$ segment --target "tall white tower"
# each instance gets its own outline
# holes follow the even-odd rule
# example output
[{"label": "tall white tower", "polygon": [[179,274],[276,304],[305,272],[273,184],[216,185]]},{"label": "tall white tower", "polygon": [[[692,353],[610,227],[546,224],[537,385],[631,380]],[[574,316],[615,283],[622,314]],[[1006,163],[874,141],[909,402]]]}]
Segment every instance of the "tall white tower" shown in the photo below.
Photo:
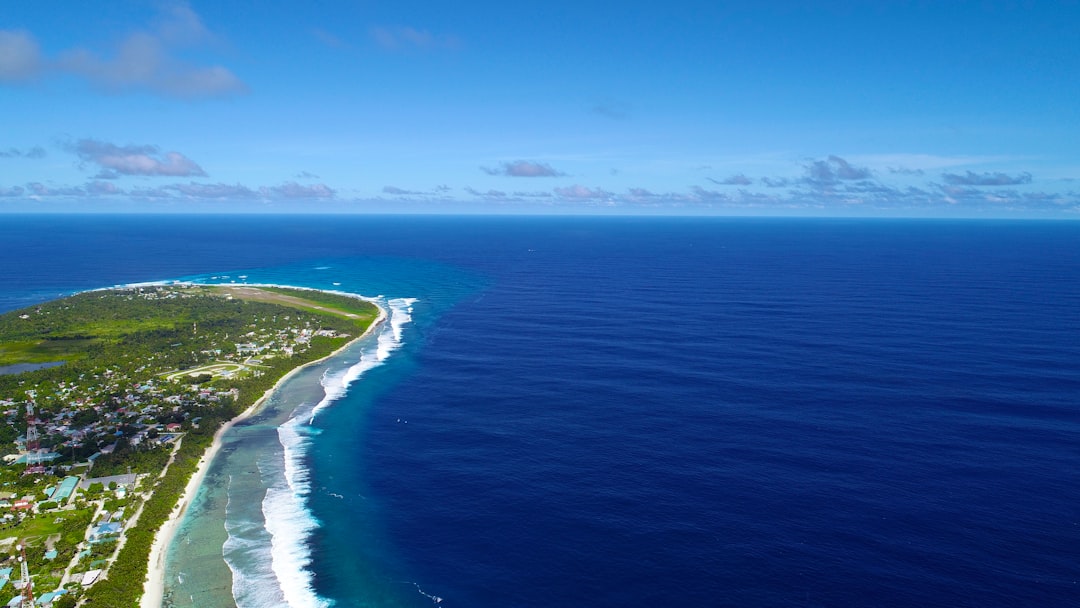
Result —
[{"label": "tall white tower", "polygon": [[34,608],[33,584],[29,574],[28,566],[25,555],[25,548],[21,543],[15,547],[20,553],[18,559],[20,565],[23,584],[21,595],[20,608]]}]

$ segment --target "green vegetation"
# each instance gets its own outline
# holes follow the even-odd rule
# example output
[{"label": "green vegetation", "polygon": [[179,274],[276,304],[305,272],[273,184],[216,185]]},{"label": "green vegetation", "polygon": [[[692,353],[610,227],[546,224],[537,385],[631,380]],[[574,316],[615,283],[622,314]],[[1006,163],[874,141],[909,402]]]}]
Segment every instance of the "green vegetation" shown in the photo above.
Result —
[{"label": "green vegetation", "polygon": [[312,306],[307,307],[308,310],[319,310],[347,318],[352,319],[357,326],[365,329],[378,316],[378,308],[370,302],[353,297],[324,291],[304,290],[280,287],[261,287],[264,291],[300,299],[316,304],[319,308]]},{"label": "green vegetation", "polygon": [[137,527],[126,533],[126,543],[109,569],[108,578],[94,585],[86,593],[87,605],[112,607],[137,606],[142,593],[142,585],[132,585],[131,581],[144,581],[148,571],[148,558],[154,535],[167,520],[174,506],[183,494],[187,481],[196,470],[201,455],[210,444],[213,436],[202,433],[185,439],[165,477],[156,482],[151,498],[145,502]]},{"label": "green vegetation", "polygon": [[[24,538],[38,591],[59,586],[69,563],[77,573],[105,560],[106,576],[84,591],[78,585],[68,586],[86,606],[137,606],[154,534],[167,519],[218,428],[251,405],[294,367],[326,356],[366,329],[377,318],[378,310],[371,302],[315,291],[230,285],[146,287],[84,293],[0,316],[0,365],[65,361],[64,365],[0,377],[0,454],[18,452],[23,460],[33,455],[35,467],[17,463],[0,469],[0,492],[24,505],[0,525],[0,537]],[[98,478],[129,473],[139,477],[139,489],[97,483],[65,500],[48,500],[45,487],[58,487],[64,477]],[[88,545],[82,542],[92,518],[99,512],[127,525],[122,548],[112,558],[117,543],[106,541]],[[31,445],[25,438],[32,425],[39,439]],[[58,552],[53,561],[43,559],[46,549]],[[90,550],[88,556],[75,560],[80,547]],[[125,519],[140,511],[134,527]]]},{"label": "green vegetation", "polygon": [[38,341],[15,341],[0,345],[0,366],[21,363],[44,363],[69,359],[81,358],[84,352],[93,341],[84,339],[49,339]]},{"label": "green vegetation", "polygon": [[44,538],[54,535],[59,534],[73,546],[79,542],[93,514],[92,509],[85,508],[55,513],[45,513],[29,516],[19,522],[1,527],[0,532],[5,536],[17,536],[30,547],[38,546]]}]

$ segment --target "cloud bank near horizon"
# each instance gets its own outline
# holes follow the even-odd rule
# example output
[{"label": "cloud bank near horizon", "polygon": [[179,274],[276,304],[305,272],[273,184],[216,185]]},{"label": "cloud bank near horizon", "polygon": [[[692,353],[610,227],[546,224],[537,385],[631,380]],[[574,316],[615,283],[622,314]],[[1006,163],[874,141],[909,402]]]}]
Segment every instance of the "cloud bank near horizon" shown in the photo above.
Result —
[{"label": "cloud bank near horizon", "polygon": [[987,173],[977,174],[971,171],[967,171],[964,175],[943,173],[942,177],[947,184],[957,186],[1013,186],[1025,184],[1030,184],[1032,181],[1032,174],[1025,172],[1013,177],[1003,173]]},{"label": "cloud bank near horizon", "polygon": [[[1027,211],[1050,212],[1080,216],[1080,193],[1044,191],[1031,173],[1010,174],[972,171],[941,174],[942,182],[890,183],[923,177],[924,170],[885,171],[881,174],[836,155],[808,160],[794,166],[798,173],[785,176],[750,176],[740,172],[721,179],[705,177],[712,187],[692,183],[679,190],[659,190],[644,185],[619,188],[574,180],[544,189],[526,190],[439,185],[432,187],[383,186],[374,196],[340,189],[324,183],[298,183],[295,179],[316,180],[316,174],[302,170],[276,185],[247,185],[239,183],[186,181],[153,186],[120,184],[125,178],[208,177],[202,167],[180,152],[164,152],[156,145],[118,145],[93,139],[81,139],[62,148],[76,156],[81,166],[99,169],[88,181],[77,185],[58,185],[34,181],[21,184],[0,184],[0,200],[131,200],[151,204],[155,201],[271,202],[275,201],[314,202],[319,201],[358,206],[381,201],[405,206],[422,203],[463,203],[496,204],[499,209],[588,207],[629,210],[738,212],[899,210],[948,211],[958,210],[1014,212]],[[567,178],[565,174],[543,163],[518,160],[484,172],[491,177],[530,177]],[[41,147],[0,153],[2,158],[39,157],[45,153]]]}]

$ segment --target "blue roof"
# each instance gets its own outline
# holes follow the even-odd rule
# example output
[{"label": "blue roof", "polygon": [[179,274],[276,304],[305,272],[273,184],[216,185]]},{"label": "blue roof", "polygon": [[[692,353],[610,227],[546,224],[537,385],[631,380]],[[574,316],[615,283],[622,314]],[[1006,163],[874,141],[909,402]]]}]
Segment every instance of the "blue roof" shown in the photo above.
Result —
[{"label": "blue roof", "polygon": [[110,522],[99,525],[93,532],[93,535],[100,536],[119,533],[122,528],[122,524],[119,522]]},{"label": "blue roof", "polygon": [[[60,457],[61,454],[54,452],[47,452],[49,453],[38,454],[37,456],[38,460],[42,462],[54,460]],[[26,454],[20,454],[13,462],[13,464],[27,464],[27,458]]]},{"label": "blue roof", "polygon": [[56,501],[66,500],[72,493],[79,482],[79,478],[74,476],[65,477],[53,493],[51,498]]}]

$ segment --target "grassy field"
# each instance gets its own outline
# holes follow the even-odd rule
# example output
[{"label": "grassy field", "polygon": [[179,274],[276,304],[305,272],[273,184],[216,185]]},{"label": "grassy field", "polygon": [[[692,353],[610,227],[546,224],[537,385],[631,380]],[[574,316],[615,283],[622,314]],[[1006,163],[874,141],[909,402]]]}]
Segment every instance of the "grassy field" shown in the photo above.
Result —
[{"label": "grassy field", "polygon": [[[89,520],[93,512],[94,508],[85,508],[79,510],[45,513],[29,517],[10,530],[0,531],[0,534],[18,535],[28,546],[35,546],[46,538],[55,534],[62,534],[73,529],[78,530],[80,525],[85,526],[83,522]],[[82,539],[76,537],[75,542]]]}]

